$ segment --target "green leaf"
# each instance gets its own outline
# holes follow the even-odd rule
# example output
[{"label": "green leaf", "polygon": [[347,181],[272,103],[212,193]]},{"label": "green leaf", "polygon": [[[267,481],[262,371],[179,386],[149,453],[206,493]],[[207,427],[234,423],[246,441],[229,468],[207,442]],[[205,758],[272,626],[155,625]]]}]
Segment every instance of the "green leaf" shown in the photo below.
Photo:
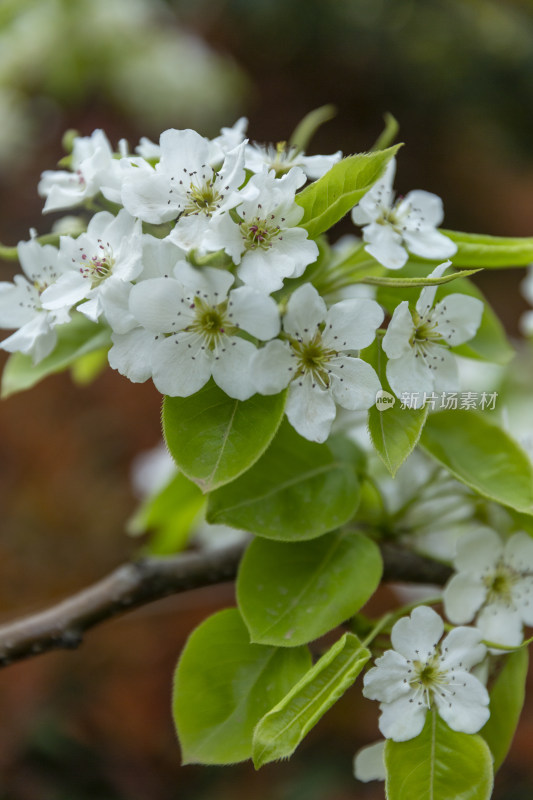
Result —
[{"label": "green leaf", "polygon": [[190,636],[180,658],[175,675],[173,697],[173,712],[184,763],[225,764],[238,762],[251,758],[253,731],[258,721],[281,700],[312,665],[308,648],[280,649],[250,643],[247,630],[236,609],[227,609],[208,618]]},{"label": "green leaf", "polygon": [[465,410],[444,410],[429,415],[420,442],[424,449],[445,467],[459,480],[483,496],[530,515],[533,513],[533,470],[527,455],[507,433],[487,420],[482,414]]},{"label": "green leaf", "polygon": [[528,652],[526,648],[522,648],[506,657],[504,666],[494,683],[490,691],[490,718],[480,733],[487,743],[494,757],[494,770],[497,771],[503,762],[511,745],[519,719],[525,697],[525,686],[528,669]]},{"label": "green leaf", "polygon": [[282,419],[285,402],[285,393],[269,396],[256,395],[245,401],[233,400],[211,380],[197,393],[188,397],[165,397],[163,407],[163,431],[168,448],[182,472],[207,492],[233,480],[252,466],[267,448],[275,434]]},{"label": "green leaf", "polygon": [[73,381],[80,386],[84,386],[90,384],[107,367],[108,361],[108,348],[105,347],[86,354],[75,360],[70,367],[70,370]]},{"label": "green leaf", "polygon": [[34,366],[31,356],[20,353],[13,353],[7,361],[3,371],[1,397],[6,398],[13,394],[30,388],[49,375],[63,371],[72,365],[84,355],[103,348],[109,349],[111,342],[109,328],[103,324],[91,322],[83,314],[74,312],[71,322],[57,327],[58,341],[52,353]]},{"label": "green leaf", "polygon": [[178,552],[187,544],[191,532],[205,504],[205,498],[198,487],[181,473],[176,473],[162,489],[143,503],[128,523],[128,532],[134,536],[150,531],[151,535],[147,550],[151,555],[166,555]]},{"label": "green leaf", "polygon": [[256,769],[271,761],[289,757],[317,722],[354,682],[371,655],[354,634],[345,633],[317,662],[300,680],[279,703],[260,720],[253,734],[253,759]]},{"label": "green leaf", "polygon": [[314,640],[337,626],[356,613],[369,599],[378,587],[382,572],[382,562],[379,549],[375,543],[360,533],[337,531],[308,542],[279,542],[257,538],[251,542],[241,562],[237,580],[237,597],[240,610],[253,642],[291,647]]},{"label": "green leaf", "polygon": [[[474,338],[462,345],[453,348],[453,352],[466,357],[486,360],[505,365],[516,354],[507,339],[504,329],[497,316],[490,307],[481,291],[467,278],[458,278],[450,284],[444,284],[437,289],[437,300],[441,299],[455,293],[465,294],[481,300],[485,306],[480,326]],[[413,308],[419,296],[419,291],[412,288],[404,288],[395,290],[391,287],[379,286],[377,292],[377,299],[391,315],[401,300],[408,300]],[[415,264],[410,262],[401,272],[402,276],[420,278],[428,274],[428,265]]]},{"label": "green leaf", "polygon": [[307,230],[310,237],[314,238],[330,228],[355,206],[381,176],[387,164],[401,146],[397,145],[388,149],[354,155],[343,159],[332,167],[323,177],[307,186],[303,191],[297,194],[295,200],[305,211],[299,225]]},{"label": "green leaf", "polygon": [[[383,391],[389,393],[381,398],[380,409],[376,404],[369,409],[368,425],[372,442],[378,454],[393,477],[398,469],[415,447],[419,439],[428,414],[428,406],[420,409],[401,408],[401,404],[394,396],[386,377],[386,365],[387,359],[382,349],[380,341],[377,340],[361,354],[375,368],[381,383]],[[385,400],[391,401],[387,406]]]},{"label": "green leaf", "polygon": [[452,731],[435,712],[428,712],[423,730],[419,736],[403,743],[387,740],[385,747],[385,763],[387,771],[386,791],[388,800],[467,800],[490,800],[493,783],[492,760],[489,748],[480,736]]},{"label": "green leaf", "polygon": [[292,146],[297,147],[299,151],[305,151],[312,138],[320,126],[332,119],[336,116],[337,111],[334,105],[328,104],[317,108],[306,114],[297,126],[291,136],[289,143]]},{"label": "green leaf", "polygon": [[465,270],[457,271],[441,277],[408,277],[366,276],[360,281],[361,283],[396,288],[422,288],[425,286],[430,286],[446,284],[461,278],[466,278],[480,271],[480,269]]},{"label": "green leaf", "polygon": [[293,541],[315,538],[342,525],[354,516],[359,500],[359,483],[354,464],[341,458],[336,458],[328,445],[311,442],[298,435],[285,420],[270,447],[253,467],[236,480],[212,493],[208,499],[207,520],[213,523],[223,523],[274,539]]},{"label": "green leaf", "polygon": [[495,268],[525,266],[530,264],[533,260],[533,237],[499,237],[481,234],[475,234],[446,230],[440,231],[458,245],[457,253],[451,258],[455,267],[476,267]]},{"label": "green leaf", "polygon": [[399,128],[399,124],[395,117],[387,111],[384,115],[385,128],[380,135],[371,149],[374,150],[381,150],[390,146],[398,134]]}]

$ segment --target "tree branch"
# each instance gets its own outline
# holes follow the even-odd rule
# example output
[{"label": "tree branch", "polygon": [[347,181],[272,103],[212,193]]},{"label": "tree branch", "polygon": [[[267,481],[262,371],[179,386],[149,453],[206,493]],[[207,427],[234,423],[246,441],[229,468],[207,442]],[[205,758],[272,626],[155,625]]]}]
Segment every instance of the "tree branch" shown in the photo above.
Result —
[{"label": "tree branch", "polygon": [[[234,579],[246,544],[238,544],[218,550],[199,553],[192,552],[165,558],[149,558],[123,565],[95,584],[46,610],[0,626],[0,668],[30,657],[55,649],[74,649],[82,643],[84,632],[104,621],[161,598],[196,588],[205,587]],[[384,580],[423,583],[443,584],[451,574],[451,568],[390,544],[381,544],[381,550],[384,562]]]}]

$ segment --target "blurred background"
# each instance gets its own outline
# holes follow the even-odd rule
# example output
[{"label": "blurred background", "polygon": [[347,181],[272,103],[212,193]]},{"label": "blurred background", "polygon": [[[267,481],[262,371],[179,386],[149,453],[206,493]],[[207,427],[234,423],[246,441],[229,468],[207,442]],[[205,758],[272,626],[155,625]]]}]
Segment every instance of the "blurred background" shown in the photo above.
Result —
[{"label": "blurred background", "polygon": [[[383,114],[390,111],[400,122],[401,151],[396,186],[401,193],[420,187],[444,197],[445,227],[503,235],[533,235],[533,8],[529,0],[232,0],[0,0],[0,241],[12,246],[32,228],[49,230],[36,189],[41,170],[53,169],[62,156],[61,135],[70,127],[86,135],[101,126],[114,144],[125,136],[133,148],[142,135],[156,140],[166,127],[192,127],[211,137],[242,115],[249,117],[249,136],[261,142],[285,140],[306,112],[327,102],[337,105],[338,116],[317,132],[311,153],[356,152],[370,148],[383,128]],[[352,689],[327,715],[290,762],[255,772],[249,764],[230,768],[181,767],[170,715],[170,684],[176,659],[190,630],[211,611],[234,603],[231,585],[167,599],[92,631],[80,651],[47,655],[0,671],[0,800],[293,800],[369,800],[384,796],[381,785],[355,783],[351,773],[352,754],[377,737],[376,708]],[[66,374],[50,378],[29,392],[9,398],[0,404],[0,622],[35,611],[101,577],[136,551],[140,543],[126,534],[126,524],[137,503],[129,478],[135,456],[158,443],[160,397],[151,385],[134,385],[109,370],[82,390]],[[530,745],[533,735],[533,703],[526,708],[511,757],[497,779],[496,800],[530,799],[532,788]],[[512,336],[518,335],[517,319],[526,306],[518,291],[523,272],[511,270],[479,279]],[[4,262],[1,279],[10,280],[15,268]],[[389,602],[386,589],[378,602]]]}]

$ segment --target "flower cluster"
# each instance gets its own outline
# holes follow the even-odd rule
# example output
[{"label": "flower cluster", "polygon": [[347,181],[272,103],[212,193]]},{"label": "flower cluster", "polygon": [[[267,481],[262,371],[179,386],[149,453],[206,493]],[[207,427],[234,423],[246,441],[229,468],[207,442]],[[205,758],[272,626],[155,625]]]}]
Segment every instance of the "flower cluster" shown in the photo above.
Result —
[{"label": "flower cluster", "polygon": [[[375,370],[359,353],[371,344],[384,318],[384,310],[373,298],[339,299],[319,290],[327,284],[328,260],[303,223],[305,209],[298,196],[307,182],[320,179],[341,160],[341,153],[309,157],[296,145],[261,146],[245,139],[247,121],[242,119],[210,140],[191,130],[166,130],[157,143],[143,138],[133,155],[123,140],[116,154],[103,131],[74,139],[67,169],[44,172],[39,185],[46,213],[81,208],[97,209],[82,233],[58,236],[58,245],[41,244],[37,236],[17,248],[24,275],[0,286],[0,326],[18,329],[2,343],[4,349],[29,355],[36,364],[55,350],[59,329],[79,312],[92,322],[111,327],[110,365],[135,383],[152,379],[159,391],[172,396],[191,396],[212,379],[230,397],[245,401],[255,393],[272,394],[288,389],[286,412],[291,424],[306,438],[322,443],[328,436],[338,407],[364,411],[373,405],[381,385]],[[387,376],[394,393],[456,388],[456,366],[448,349],[473,337],[480,323],[482,302],[462,294],[453,294],[433,307],[436,285],[425,287],[413,312],[404,300],[395,309],[382,346],[388,358]],[[393,205],[394,159],[353,210],[353,219],[361,227],[367,253],[383,266],[397,269],[405,264],[410,253],[435,260],[453,255],[457,246],[435,228],[442,218],[442,204],[433,194],[415,192]],[[428,279],[440,278],[450,261],[434,269]]]}]

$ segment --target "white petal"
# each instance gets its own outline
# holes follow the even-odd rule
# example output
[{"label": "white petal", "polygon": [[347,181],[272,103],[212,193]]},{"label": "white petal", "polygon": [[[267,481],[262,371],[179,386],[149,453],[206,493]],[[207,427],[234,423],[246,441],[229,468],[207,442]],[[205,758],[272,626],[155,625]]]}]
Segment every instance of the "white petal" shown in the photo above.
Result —
[{"label": "white petal", "polygon": [[477,620],[476,625],[482,633],[483,639],[498,644],[509,646],[519,645],[522,641],[523,635],[521,614],[516,610],[500,604],[490,603],[481,612]]},{"label": "white petal", "polygon": [[294,375],[295,358],[291,354],[292,350],[289,344],[276,339],[270,342],[264,347],[256,351],[250,365],[251,377],[258,392],[265,395],[277,394],[286,387]]},{"label": "white petal", "polygon": [[0,327],[8,329],[17,328],[32,320],[40,307],[40,300],[37,292],[23,276],[15,276],[15,283],[0,282]]},{"label": "white petal", "polygon": [[434,392],[447,392],[445,393],[457,392],[459,388],[459,373],[455,356],[443,347],[435,344],[428,355],[427,362],[431,366],[431,370],[433,375]]},{"label": "white petal", "polygon": [[207,267],[200,269],[194,267],[184,260],[179,260],[174,269],[174,277],[187,289],[190,294],[194,294],[198,293],[210,302],[220,303],[225,299],[229,289],[235,281],[234,276],[229,272],[222,269]]},{"label": "white petal", "polygon": [[432,608],[425,606],[419,606],[413,610],[410,616],[400,619],[393,627],[391,633],[391,643],[396,650],[408,659],[415,659],[424,660],[433,653],[436,645],[440,639],[444,630],[444,624],[442,619]]},{"label": "white petal", "polygon": [[435,229],[425,227],[415,231],[405,230],[403,233],[403,239],[409,251],[418,256],[429,259],[436,259],[447,258],[454,255],[457,250],[457,245],[450,239]]},{"label": "white petal", "polygon": [[248,332],[260,339],[267,340],[277,336],[280,330],[280,317],[277,304],[272,298],[247,286],[242,286],[231,292],[228,307],[228,313],[233,314],[232,321]]},{"label": "white petal", "polygon": [[54,310],[62,308],[69,308],[81,300],[87,297],[91,289],[91,283],[88,279],[84,278],[80,272],[74,270],[65,273],[58,278],[57,282],[48,287],[41,295],[41,300],[43,308],[50,310]]},{"label": "white petal", "polygon": [[522,531],[515,534],[509,538],[504,547],[504,561],[520,573],[533,572],[533,539],[526,533]]},{"label": "white petal", "polygon": [[407,741],[419,735],[424,726],[427,708],[424,704],[419,704],[415,698],[409,695],[398,698],[390,703],[383,703],[380,707],[382,712],[378,723],[379,729],[384,736],[395,741]]},{"label": "white petal", "polygon": [[333,305],[327,313],[325,321],[326,325],[323,335],[323,341],[335,349],[350,349],[357,350],[367,348],[375,338],[375,332],[385,317],[383,310],[375,301],[368,299],[347,299]]},{"label": "white petal", "polygon": [[383,350],[389,358],[396,359],[410,352],[412,348],[410,342],[411,337],[415,329],[411,313],[409,307],[408,301],[402,301],[395,309],[383,339]]},{"label": "white petal", "polygon": [[487,721],[490,715],[488,707],[489,697],[486,689],[477,678],[467,672],[457,671],[447,687],[447,691],[438,692],[434,695],[439,714],[449,726],[453,730],[471,734],[475,733],[480,730]]},{"label": "white petal", "polygon": [[[438,285],[431,285],[423,288],[416,303],[416,310],[421,317],[426,317],[433,305],[437,291]],[[430,278],[440,278],[452,262],[446,261],[435,267],[433,271],[427,276]]]},{"label": "white petal", "polygon": [[440,225],[444,217],[443,206],[441,198],[435,194],[422,190],[415,190],[409,192],[399,204],[397,210],[399,215],[409,212],[410,217],[415,219],[417,225],[422,223],[426,226],[431,226],[436,227]]},{"label": "white petal", "polygon": [[112,335],[113,344],[108,354],[109,363],[111,367],[127,377],[134,383],[144,382],[152,376],[151,363],[151,356],[156,341],[153,334],[141,328],[137,328],[125,334],[116,334]]},{"label": "white petal", "polygon": [[219,352],[212,362],[212,374],[217,385],[231,397],[240,400],[246,400],[255,393],[256,389],[251,376],[250,363],[257,350],[251,342],[235,337],[224,337],[228,340],[224,342],[224,350]]},{"label": "white petal", "polygon": [[323,390],[318,387],[312,388],[312,379],[307,375],[300,380],[291,382],[285,412],[291,424],[301,436],[312,441],[323,442],[328,438],[333,420],[336,414],[335,402],[329,391]]},{"label": "white petal", "polygon": [[366,252],[373,256],[376,260],[388,269],[399,269],[404,266],[408,259],[408,254],[406,250],[402,245],[402,238],[389,224],[383,224],[374,223],[364,228],[363,235],[364,240],[369,243],[364,248]]},{"label": "white petal", "polygon": [[298,288],[291,296],[287,305],[287,310],[283,320],[284,330],[292,336],[305,339],[312,338],[319,324],[323,322],[326,316],[327,308],[324,301],[312,284],[306,283]]},{"label": "white petal", "polygon": [[363,695],[368,698],[382,702],[391,702],[398,697],[407,693],[411,690],[407,679],[409,666],[404,656],[394,650],[387,650],[384,655],[376,660],[376,665],[365,674],[364,679]]},{"label": "white petal", "polygon": [[455,624],[463,624],[472,620],[485,601],[487,594],[487,590],[480,575],[468,572],[460,572],[450,579],[443,591],[443,600],[445,613],[449,620]]},{"label": "white petal", "polygon": [[184,207],[185,200],[184,193],[176,191],[169,192],[171,185],[166,175],[152,171],[137,170],[128,174],[122,188],[122,203],[130,214],[149,223],[157,224],[175,219]]},{"label": "white petal", "polygon": [[345,357],[334,358],[330,363],[331,390],[337,403],[348,410],[357,411],[366,410],[375,404],[377,392],[382,388],[379,379],[374,369],[366,362],[359,358]]},{"label": "white petal", "polygon": [[386,366],[386,375],[393,392],[398,397],[405,393],[414,395],[412,406],[418,408],[422,406],[424,401],[423,394],[432,392],[433,386],[433,376],[424,359],[416,356],[415,350],[411,349],[405,354],[398,358],[389,360]]},{"label": "white petal", "polygon": [[102,306],[105,317],[114,332],[121,334],[127,333],[128,331],[137,326],[137,322],[134,317],[129,308],[129,296],[132,287],[130,283],[109,279],[101,287],[99,295],[99,299]]},{"label": "white petal", "polygon": [[436,321],[438,326],[437,330],[450,346],[455,346],[467,341],[473,337],[479,328],[484,308],[483,304],[479,299],[462,294],[452,294],[440,301],[436,306],[431,316],[432,321]]},{"label": "white petal", "polygon": [[529,626],[533,625],[533,575],[527,575],[517,580],[517,581],[511,588],[511,592],[512,602],[518,610],[524,623]]},{"label": "white petal", "polygon": [[488,527],[480,527],[468,533],[458,541],[456,556],[454,560],[454,565],[457,571],[465,571],[480,575],[483,571],[494,569],[503,552],[503,544],[497,533]]},{"label": "white petal", "polygon": [[368,782],[374,780],[386,780],[386,770],[384,760],[384,754],[385,740],[381,740],[368,746],[362,748],[355,754],[353,766],[354,775],[360,782]]},{"label": "white petal", "polygon": [[152,367],[153,381],[159,391],[164,395],[185,397],[193,394],[201,389],[209,379],[211,375],[212,355],[211,351],[201,349],[198,336],[186,334],[178,337],[173,336],[157,342],[152,354]]},{"label": "white petal", "polygon": [[1,348],[9,352],[21,352],[32,356],[34,365],[38,363],[53,351],[57,340],[57,333],[50,323],[50,315],[45,313],[41,313],[36,315],[28,322],[8,337],[1,342]]},{"label": "white petal", "polygon": [[294,275],[294,262],[292,258],[275,253],[272,249],[267,252],[259,248],[245,253],[236,273],[242,281],[259,291],[269,294],[283,287],[283,279]]},{"label": "white petal", "polygon": [[468,671],[475,665],[482,661],[486,654],[486,647],[481,644],[481,634],[478,629],[471,627],[465,627],[461,626],[452,630],[444,639],[441,645],[442,656],[441,661],[442,666],[446,669],[459,668]]},{"label": "white petal", "polygon": [[129,300],[129,308],[135,319],[145,328],[156,333],[168,333],[183,329],[190,323],[194,313],[189,307],[184,288],[179,282],[171,278],[155,278],[139,282],[132,287]]},{"label": "white petal", "polygon": [[160,160],[161,171],[170,175],[181,173],[189,177],[189,173],[203,165],[207,164],[209,156],[209,141],[193,130],[189,129],[178,130],[169,128],[160,135],[161,162]]}]

